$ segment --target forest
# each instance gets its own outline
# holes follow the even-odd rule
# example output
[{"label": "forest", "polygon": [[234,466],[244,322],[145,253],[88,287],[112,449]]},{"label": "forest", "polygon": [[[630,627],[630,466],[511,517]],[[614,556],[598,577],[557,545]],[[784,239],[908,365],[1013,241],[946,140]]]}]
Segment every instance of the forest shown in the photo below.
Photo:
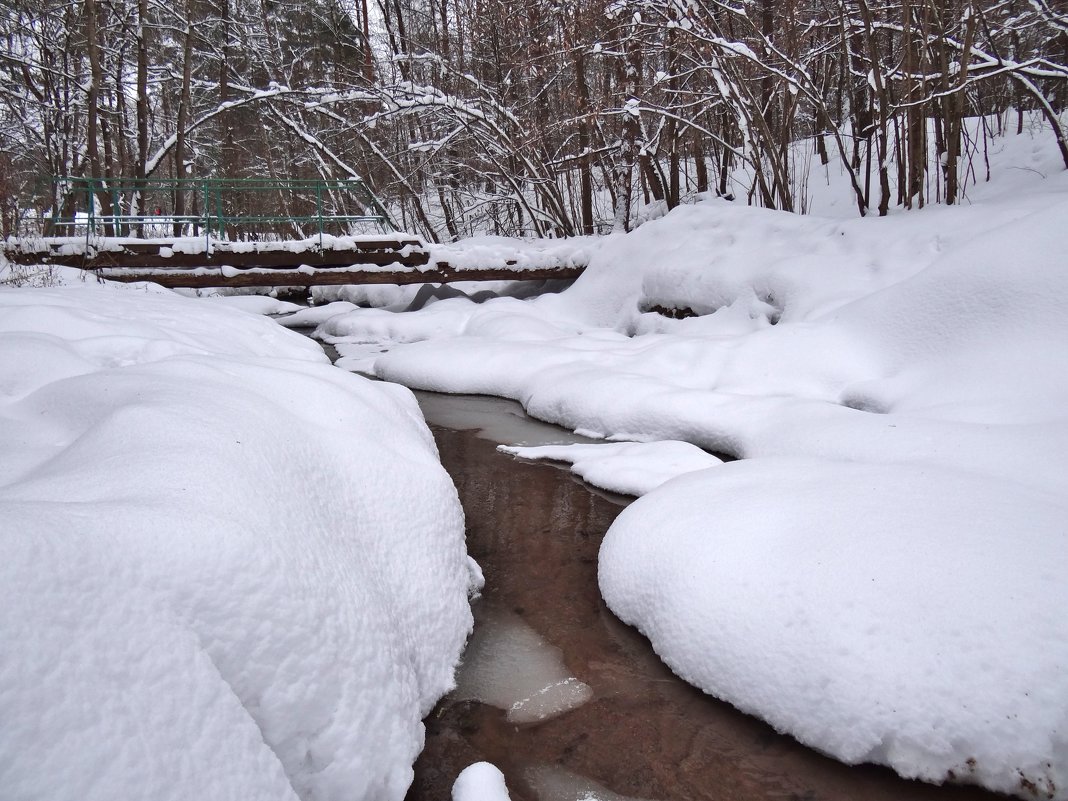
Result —
[{"label": "forest", "polygon": [[[403,229],[439,242],[482,233],[547,237],[631,230],[648,208],[669,209],[706,191],[753,205],[805,213],[814,160],[847,174],[858,215],[886,215],[891,208],[960,203],[970,184],[986,179],[988,138],[1004,127],[1021,127],[1030,111],[1045,117],[1067,168],[1068,144],[1059,114],[1068,102],[1068,2],[1056,0],[525,0],[97,0],[3,0],[0,58],[0,196],[4,236],[20,233],[74,202],[59,175],[99,179],[278,178],[364,179]],[[177,192],[170,201],[177,215],[196,202],[195,193]],[[123,198],[134,214],[146,200]],[[980,116],[978,133],[962,121]]]}]

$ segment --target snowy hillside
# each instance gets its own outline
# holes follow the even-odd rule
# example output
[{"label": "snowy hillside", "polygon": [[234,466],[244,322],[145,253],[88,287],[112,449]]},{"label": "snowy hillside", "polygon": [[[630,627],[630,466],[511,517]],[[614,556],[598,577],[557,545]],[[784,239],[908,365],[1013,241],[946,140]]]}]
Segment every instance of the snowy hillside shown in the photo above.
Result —
[{"label": "snowy hillside", "polygon": [[213,304],[128,288],[77,285],[51,289],[0,289],[0,733],[0,796],[11,801],[113,799],[402,799],[424,739],[421,719],[453,684],[453,669],[472,623],[467,599],[479,573],[465,554],[462,510],[410,392],[399,387],[369,382],[331,368],[318,346],[261,318]]},{"label": "snowy hillside", "polygon": [[[650,490],[615,523],[601,550],[600,587],[612,610],[647,634],[664,660],[685,679],[846,762],[874,761],[927,781],[961,780],[1028,797],[1068,798],[1068,584],[1068,319],[1068,179],[1047,136],[1026,134],[1000,140],[990,154],[992,182],[971,187],[966,204],[865,219],[808,218],[709,199],[605,240],[583,277],[565,293],[528,302],[443,300],[415,314],[351,311],[327,318],[318,331],[358,368],[418,388],[503,395],[520,401],[532,415],[599,438],[640,442],[681,441],[740,458],[728,463],[677,457],[678,444],[626,452],[608,444],[600,461],[593,446],[530,454],[576,462],[583,475],[607,487]],[[643,458],[650,468],[647,481],[635,472]]]}]

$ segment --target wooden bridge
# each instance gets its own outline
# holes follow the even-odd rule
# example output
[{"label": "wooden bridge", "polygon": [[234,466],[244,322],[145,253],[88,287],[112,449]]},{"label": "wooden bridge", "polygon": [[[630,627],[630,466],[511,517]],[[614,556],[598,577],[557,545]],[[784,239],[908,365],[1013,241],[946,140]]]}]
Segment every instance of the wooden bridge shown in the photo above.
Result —
[{"label": "wooden bridge", "polygon": [[468,247],[429,245],[412,236],[396,232],[396,227],[372,191],[360,180],[244,179],[103,179],[62,177],[51,179],[48,200],[39,203],[65,212],[34,214],[39,228],[31,235],[0,242],[0,254],[13,264],[58,265],[88,270],[105,279],[124,282],[148,281],[174,288],[436,283],[463,281],[568,279],[577,277],[587,265],[581,252],[556,240],[541,247],[524,244]]},{"label": "wooden bridge", "polygon": [[58,265],[88,270],[105,279],[123,282],[149,281],[170,288],[337,285],[342,284],[380,284],[445,283],[463,281],[573,279],[583,272],[587,260],[581,253],[496,246],[480,250],[446,245],[428,245],[410,236],[395,234],[370,236],[312,238],[298,241],[252,242],[213,241],[202,238],[156,239],[58,237],[10,240],[0,245],[0,251],[12,263],[28,265]]}]

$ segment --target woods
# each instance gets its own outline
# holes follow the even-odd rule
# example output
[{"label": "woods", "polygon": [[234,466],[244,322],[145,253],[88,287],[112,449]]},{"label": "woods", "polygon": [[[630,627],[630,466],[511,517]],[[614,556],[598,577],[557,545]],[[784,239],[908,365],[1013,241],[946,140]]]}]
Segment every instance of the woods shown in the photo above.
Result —
[{"label": "woods", "polygon": [[[1040,114],[1051,126],[1067,168],[1068,144],[1059,115],[1068,101],[1068,4],[1061,0],[845,0],[818,2],[803,0],[527,0],[519,6],[499,0],[173,0],[4,1],[0,58],[0,180],[4,236],[17,232],[31,210],[65,212],[73,201],[49,176],[112,178],[243,177],[365,179],[404,229],[439,242],[478,233],[556,236],[630,229],[640,218],[709,190],[742,202],[802,213],[810,207],[808,179],[814,159],[848,175],[859,214],[886,214],[891,207],[960,202],[970,184],[986,179],[986,138],[1000,129],[1022,130],[1028,113]],[[178,192],[167,209],[180,216],[196,198]],[[145,198],[123,196],[128,213],[145,208]],[[103,191],[98,202],[106,213],[110,195]]]}]

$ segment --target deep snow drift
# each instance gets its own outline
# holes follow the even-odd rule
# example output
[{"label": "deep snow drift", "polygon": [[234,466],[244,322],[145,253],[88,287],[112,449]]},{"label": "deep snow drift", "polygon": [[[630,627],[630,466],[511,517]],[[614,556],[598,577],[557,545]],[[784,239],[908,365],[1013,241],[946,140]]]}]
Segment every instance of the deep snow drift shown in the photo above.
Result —
[{"label": "deep snow drift", "polygon": [[1068,368],[1068,177],[1045,131],[998,140],[991,152],[992,183],[972,187],[967,204],[866,219],[801,217],[711,200],[676,210],[628,235],[608,237],[571,290],[529,302],[443,300],[409,316],[365,309],[325,319],[318,334],[354,354],[351,365],[418,388],[513,397],[533,415],[594,437],[650,443],[673,439],[743,458],[727,464],[679,463],[683,477],[665,482],[663,446],[648,451],[659,474],[644,479],[635,472],[635,451],[595,445],[555,452],[602,485],[649,492],[622,515],[605,540],[600,563],[601,591],[614,611],[647,634],[660,655],[684,678],[844,761],[885,763],[906,776],[972,781],[1013,794],[1068,799],[1068,615]]},{"label": "deep snow drift", "polygon": [[257,316],[168,293],[85,285],[51,289],[0,289],[0,738],[0,795],[11,801],[113,799],[402,799],[423,741],[422,718],[453,683],[453,670],[472,623],[467,594],[480,575],[465,553],[462,510],[410,392],[345,374],[329,365],[318,346]]}]

